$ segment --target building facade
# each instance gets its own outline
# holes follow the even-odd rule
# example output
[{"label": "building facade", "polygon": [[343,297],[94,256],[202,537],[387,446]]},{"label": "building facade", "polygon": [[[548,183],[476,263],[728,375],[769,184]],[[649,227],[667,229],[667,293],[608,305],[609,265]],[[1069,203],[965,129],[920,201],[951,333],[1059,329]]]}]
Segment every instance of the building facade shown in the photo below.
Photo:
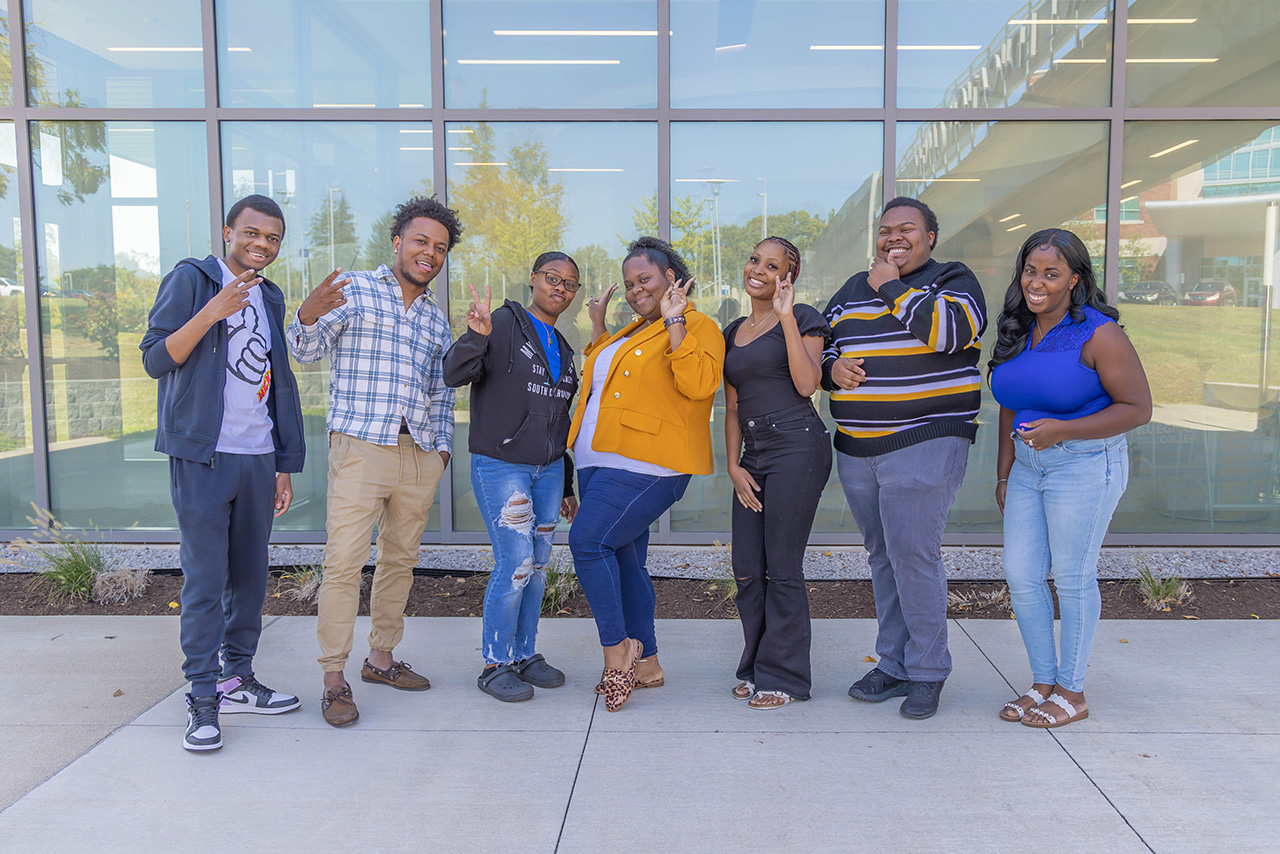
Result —
[{"label": "building facade", "polygon": [[[1280,291],[1276,275],[1280,148],[1280,3],[1263,0],[791,0],[7,0],[0,57],[0,219],[0,317],[0,538],[30,530],[34,503],[72,529],[95,527],[118,542],[176,540],[165,458],[153,452],[156,386],[143,372],[137,347],[159,279],[181,258],[220,252],[222,211],[249,192],[275,197],[287,215],[281,256],[266,272],[294,307],[330,269],[372,268],[390,258],[389,212],[412,194],[435,193],[459,210],[467,231],[436,286],[459,333],[469,285],[522,300],[535,255],[560,248],[578,260],[584,282],[566,332],[579,351],[591,329],[582,305],[618,279],[625,242],[644,232],[670,238],[696,271],[698,307],[725,323],[741,312],[741,269],[755,241],[771,232],[795,241],[806,257],[798,296],[820,308],[848,276],[867,267],[879,209],[896,194],[928,201],[942,222],[935,257],[966,261],[983,282],[994,322],[1022,239],[1037,229],[1057,225],[1080,233],[1145,365],[1156,401],[1153,421],[1131,435],[1132,481],[1112,523],[1112,544],[1280,544]],[[276,522],[277,542],[324,541],[326,364],[299,367],[310,452],[292,510]],[[998,544],[1001,518],[994,501],[997,407],[987,394],[966,480],[948,522],[950,544]],[[425,542],[484,543],[466,456],[468,397],[459,393],[455,455],[433,511]],[[724,473],[697,479],[653,534],[658,544],[728,541],[731,488]],[[859,541],[834,476],[816,516],[814,543]],[[722,403],[711,425],[723,473]]]}]

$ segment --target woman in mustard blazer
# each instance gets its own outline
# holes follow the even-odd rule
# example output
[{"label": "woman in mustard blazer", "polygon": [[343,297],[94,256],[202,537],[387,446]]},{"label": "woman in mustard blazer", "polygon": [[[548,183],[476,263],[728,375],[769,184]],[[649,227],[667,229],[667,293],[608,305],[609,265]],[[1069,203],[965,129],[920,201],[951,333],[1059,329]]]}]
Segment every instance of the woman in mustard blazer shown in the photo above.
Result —
[{"label": "woman in mustard blazer", "polygon": [[582,375],[582,390],[569,434],[579,480],[579,509],[568,538],[576,573],[590,604],[604,652],[605,676],[596,691],[605,695],[607,711],[618,711],[635,687],[656,687],[663,684],[654,629],[654,590],[645,566],[650,525],[683,496],[691,475],[713,473],[710,414],[724,359],[724,338],[714,321],[689,306],[687,295],[692,280],[682,259],[667,242],[644,236],[633,243],[623,264],[624,297],[638,318],[611,336],[604,322],[616,285],[587,305],[594,331]]}]

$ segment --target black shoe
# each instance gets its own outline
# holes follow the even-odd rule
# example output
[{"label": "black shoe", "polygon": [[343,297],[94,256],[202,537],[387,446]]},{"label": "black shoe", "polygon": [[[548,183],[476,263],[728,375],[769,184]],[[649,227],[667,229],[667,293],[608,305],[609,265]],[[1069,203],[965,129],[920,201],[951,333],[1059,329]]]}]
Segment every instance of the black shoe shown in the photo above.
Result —
[{"label": "black shoe", "polygon": [[912,683],[907,680],[903,680],[892,677],[878,668],[874,668],[852,685],[848,693],[853,698],[869,702],[881,702],[890,698],[906,695]]},{"label": "black shoe", "polygon": [[503,702],[520,702],[532,699],[535,693],[533,686],[521,680],[512,664],[503,664],[485,670],[477,681],[478,687],[484,692]]},{"label": "black shoe", "polygon": [[910,682],[906,698],[900,708],[900,714],[904,717],[917,720],[928,719],[936,714],[944,681],[936,682]]},{"label": "black shoe", "polygon": [[565,682],[565,674],[547,663],[541,654],[536,653],[532,656],[518,662],[513,665],[518,676],[522,681],[539,688],[553,688],[562,686]]}]

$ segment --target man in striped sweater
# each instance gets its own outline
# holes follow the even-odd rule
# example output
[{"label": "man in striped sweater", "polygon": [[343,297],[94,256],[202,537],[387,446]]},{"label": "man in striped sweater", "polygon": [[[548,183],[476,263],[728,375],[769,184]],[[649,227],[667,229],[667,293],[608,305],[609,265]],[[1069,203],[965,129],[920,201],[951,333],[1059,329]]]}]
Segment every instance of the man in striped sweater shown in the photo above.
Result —
[{"label": "man in striped sweater", "polygon": [[987,313],[980,282],[963,263],[932,260],[939,225],[928,205],[902,196],[888,203],[881,218],[872,269],[852,276],[830,301],[824,313],[833,330],[832,344],[823,354],[823,387],[831,392],[830,409],[838,427],[835,442],[840,479],[869,555],[878,620],[878,665],[850,688],[852,698],[875,702],[905,696],[899,712],[906,717],[920,720],[935,715],[942,686],[951,670],[946,621],[947,586],[940,550],[947,514],[964,477],[969,447],[976,434],[981,382],[977,366]]}]

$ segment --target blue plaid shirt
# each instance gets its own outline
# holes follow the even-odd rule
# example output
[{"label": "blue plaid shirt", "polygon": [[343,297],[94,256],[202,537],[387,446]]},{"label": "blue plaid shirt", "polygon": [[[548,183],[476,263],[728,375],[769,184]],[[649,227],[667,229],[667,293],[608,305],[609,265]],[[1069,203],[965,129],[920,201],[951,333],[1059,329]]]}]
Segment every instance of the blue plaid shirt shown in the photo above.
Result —
[{"label": "blue plaid shirt", "polygon": [[351,279],[344,289],[345,304],[330,311],[310,327],[302,325],[296,313],[286,333],[289,349],[299,363],[314,363],[327,355],[331,356],[327,429],[380,445],[396,445],[403,417],[415,442],[424,449],[451,453],[454,424],[453,410],[455,391],[443,383],[442,357],[453,341],[447,319],[430,290],[415,300],[405,312],[399,282],[385,263],[375,271],[356,271],[343,274]]}]

